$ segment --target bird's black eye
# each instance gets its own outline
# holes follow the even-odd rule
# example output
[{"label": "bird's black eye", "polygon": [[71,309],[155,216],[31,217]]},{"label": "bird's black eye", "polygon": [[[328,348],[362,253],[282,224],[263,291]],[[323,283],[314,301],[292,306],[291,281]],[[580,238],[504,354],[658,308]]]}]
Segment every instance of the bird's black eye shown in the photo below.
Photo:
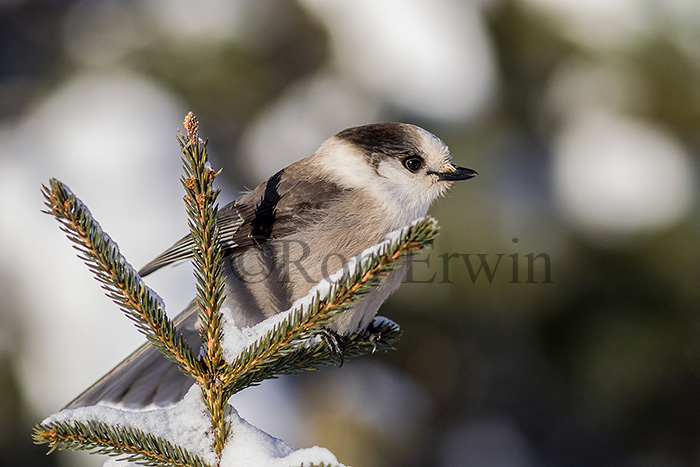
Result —
[{"label": "bird's black eye", "polygon": [[402,164],[406,167],[405,168],[412,172],[416,172],[422,168],[423,164],[423,159],[419,157],[409,157],[404,160]]}]

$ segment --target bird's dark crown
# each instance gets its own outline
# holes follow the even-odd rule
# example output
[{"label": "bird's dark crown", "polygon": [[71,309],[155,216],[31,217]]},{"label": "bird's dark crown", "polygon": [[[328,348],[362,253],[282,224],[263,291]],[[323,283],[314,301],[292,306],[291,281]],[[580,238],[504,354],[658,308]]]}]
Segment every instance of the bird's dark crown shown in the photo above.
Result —
[{"label": "bird's dark crown", "polygon": [[420,139],[414,127],[406,124],[396,123],[375,123],[366,125],[349,128],[338,133],[335,136],[340,139],[348,142],[363,150],[368,156],[373,154],[380,155],[397,156],[411,154],[420,154]]}]

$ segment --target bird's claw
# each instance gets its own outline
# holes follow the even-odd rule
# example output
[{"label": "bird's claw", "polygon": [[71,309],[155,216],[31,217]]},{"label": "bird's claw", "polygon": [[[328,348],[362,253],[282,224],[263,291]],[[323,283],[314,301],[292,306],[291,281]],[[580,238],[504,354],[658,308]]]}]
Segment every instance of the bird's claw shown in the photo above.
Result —
[{"label": "bird's claw", "polygon": [[332,355],[338,355],[339,359],[339,363],[338,367],[342,367],[344,360],[345,343],[343,339],[339,334],[334,331],[330,330],[326,328],[322,330],[321,336],[325,343],[329,349]]},{"label": "bird's claw", "polygon": [[377,345],[380,341],[382,337],[381,333],[374,325],[374,323],[370,323],[366,331],[369,333],[369,341],[373,344],[372,355],[377,351]]}]

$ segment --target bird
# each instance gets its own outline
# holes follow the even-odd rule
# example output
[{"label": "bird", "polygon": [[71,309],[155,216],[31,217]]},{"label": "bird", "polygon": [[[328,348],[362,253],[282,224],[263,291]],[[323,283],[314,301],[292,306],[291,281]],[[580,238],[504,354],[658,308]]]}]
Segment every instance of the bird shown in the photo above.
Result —
[{"label": "bird", "polygon": [[[449,148],[442,140],[423,128],[407,123],[373,123],[342,130],[323,142],[314,153],[287,166],[219,210],[217,216],[225,279],[223,306],[230,310],[235,324],[240,328],[251,326],[288,309],[318,283],[367,248],[384,240],[386,235],[426,215],[429,206],[456,182],[473,178],[478,172],[453,164]],[[179,401],[193,384],[192,380],[179,371],[176,364],[167,360],[147,342],[65,407],[72,408],[100,404],[120,405],[126,407],[164,406]],[[385,300],[399,287],[409,265],[405,263],[386,277],[362,299],[334,317],[326,326],[333,351],[342,353],[342,336],[368,328]],[[192,257],[193,239],[188,234],[140,270],[142,278],[164,267]],[[201,345],[198,329],[198,308],[194,300],[174,319],[174,323],[195,350]]]}]

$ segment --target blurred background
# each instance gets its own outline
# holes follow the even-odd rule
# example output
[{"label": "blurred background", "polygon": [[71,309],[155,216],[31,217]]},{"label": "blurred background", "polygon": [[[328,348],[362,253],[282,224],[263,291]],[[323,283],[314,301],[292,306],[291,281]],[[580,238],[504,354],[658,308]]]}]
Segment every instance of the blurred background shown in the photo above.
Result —
[{"label": "blurred background", "polygon": [[[134,266],[141,266],[186,232],[176,131],[189,109],[197,114],[215,166],[220,168],[224,203],[289,163],[311,153],[326,137],[348,126],[378,121],[405,121],[425,127],[448,143],[456,163],[479,170],[480,177],[454,187],[431,211],[441,224],[441,236],[414,266],[412,278],[380,310],[405,330],[396,351],[349,361],[343,367],[270,382],[236,395],[233,402],[241,415],[264,430],[299,447],[324,445],[344,463],[359,466],[700,466],[700,212],[698,208],[700,134],[700,1],[690,0],[368,0],[51,1],[9,0],[0,3],[0,432],[0,465],[100,465],[99,457],[62,453],[45,456],[46,447],[31,445],[31,426],[59,409],[139,345],[142,337],[100,290],[52,218],[44,214],[40,186],[53,176],[65,182],[85,201]],[[161,271],[146,281],[164,297],[172,314],[179,312],[195,293],[188,265]]]}]

